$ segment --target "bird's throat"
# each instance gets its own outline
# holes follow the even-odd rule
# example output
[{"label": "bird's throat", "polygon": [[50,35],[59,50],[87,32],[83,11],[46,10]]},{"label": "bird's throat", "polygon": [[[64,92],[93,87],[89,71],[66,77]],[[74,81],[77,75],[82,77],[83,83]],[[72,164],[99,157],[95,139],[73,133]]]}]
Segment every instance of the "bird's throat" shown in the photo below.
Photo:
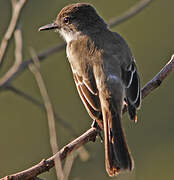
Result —
[{"label": "bird's throat", "polygon": [[81,33],[77,31],[76,32],[72,31],[67,31],[63,29],[62,29],[59,31],[61,35],[65,40],[67,44],[74,40],[76,40],[80,37]]}]

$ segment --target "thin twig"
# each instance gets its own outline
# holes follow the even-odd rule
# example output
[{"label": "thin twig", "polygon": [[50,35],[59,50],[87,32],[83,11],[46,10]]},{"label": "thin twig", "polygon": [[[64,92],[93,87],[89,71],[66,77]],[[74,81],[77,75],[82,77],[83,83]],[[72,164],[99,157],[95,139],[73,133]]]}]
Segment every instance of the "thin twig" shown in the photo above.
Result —
[{"label": "thin twig", "polygon": [[1,68],[4,56],[5,53],[8,45],[8,42],[11,38],[15,29],[18,19],[19,19],[21,10],[24,5],[26,1],[27,0],[19,0],[17,3],[16,0],[11,0],[12,5],[13,9],[13,12],[12,17],[7,30],[2,40],[0,47],[0,68]]},{"label": "thin twig", "polygon": [[155,89],[160,86],[163,81],[174,69],[174,54],[173,54],[170,61],[163,67],[159,73],[157,73],[157,75],[143,87],[142,92],[142,98],[144,98],[148,95]]},{"label": "thin twig", "polygon": [[25,99],[35,105],[39,107],[40,107],[40,108],[45,110],[45,107],[43,103],[31,96],[25,92],[19,89],[12,85],[8,85],[8,87],[7,85],[5,89],[2,90],[8,90],[14,93],[14,94],[19,96]]},{"label": "thin twig", "polygon": [[14,9],[16,5],[18,0],[11,0],[12,8]]},{"label": "thin twig", "polygon": [[72,153],[70,155],[66,157],[66,162],[65,160],[64,168],[65,180],[68,180],[72,167],[75,157],[75,155],[76,154]]},{"label": "thin twig", "polygon": [[0,80],[0,81],[2,84],[6,82],[9,78],[13,76],[13,75],[18,69],[22,62],[22,38],[21,29],[19,28],[15,30],[14,35],[16,47],[15,54],[15,61],[13,65]]},{"label": "thin twig", "polygon": [[[39,107],[46,112],[46,110],[44,104],[38,100],[34,98],[30,95],[23,91],[11,85],[6,86],[3,90],[9,90],[19,96],[27,100],[28,101],[29,101],[33,104]],[[54,114],[54,118],[55,116],[56,122],[57,122],[61,125],[66,129],[68,130],[68,131],[72,136],[72,137],[76,138],[78,136],[76,132],[71,125],[71,124],[64,119],[61,118],[54,110],[53,108]],[[88,160],[89,158],[89,154],[87,150],[82,146],[82,147],[78,149],[78,152],[81,160],[84,161]]]},{"label": "thin twig", "polygon": [[117,18],[109,21],[109,27],[112,28],[115,26],[117,26],[117,25],[122,23],[126,21],[137,14],[150,4],[153,1],[151,0],[141,0],[140,2],[133,6],[120,16]]},{"label": "thin twig", "polygon": [[[12,76],[7,79],[4,79],[3,82],[1,78],[0,82],[0,88],[3,88],[11,83],[15,77],[16,77],[22,72],[26,69],[27,69],[29,65],[33,63],[33,58],[31,58],[25,61],[23,61],[23,62],[18,68],[17,70],[16,68],[16,72],[14,72]],[[48,49],[37,55],[38,58],[40,62],[44,60],[49,56],[64,49],[65,49],[65,44],[62,44],[58,45],[54,47]]]},{"label": "thin twig", "polygon": [[[33,104],[39,107],[46,112],[46,110],[44,104],[30,95],[23,91],[11,85],[6,86],[3,90],[9,90],[19,96],[27,100],[28,101],[29,101]],[[77,137],[77,134],[70,124],[65,120],[60,117],[59,116],[56,112],[54,112],[54,116],[57,121],[56,122],[60,123],[60,124],[69,131],[74,138]]]},{"label": "thin twig", "polygon": [[[82,135],[67,145],[65,146],[58,152],[53,156],[46,160],[44,160],[32,167],[24,171],[2,178],[0,180],[27,180],[31,178],[35,177],[40,174],[47,171],[54,166],[54,161],[58,156],[62,160],[70,154],[71,152],[76,150],[83,145],[91,141],[95,141],[98,131],[93,127],[88,130]],[[142,97],[144,98],[146,97],[155,90],[172,71],[174,71],[174,55],[173,55],[170,60],[153,79],[146,84],[144,88],[142,88]],[[157,82],[161,81],[160,82],[160,83]]]},{"label": "thin twig", "polygon": [[46,160],[42,160],[41,162],[34,166],[24,171],[8,176],[5,177],[0,179],[1,180],[28,180],[32,178],[37,176],[38,175],[47,171],[54,166],[54,161],[57,160],[58,157],[62,160],[66,158],[72,151],[74,151],[84,144],[90,141],[94,141],[97,134],[97,130],[95,128],[91,128],[82,135],[67,145],[63,147],[60,151],[48,159]]},{"label": "thin twig", "polygon": [[[53,155],[57,153],[58,151],[57,137],[56,132],[55,123],[53,107],[50,100],[44,81],[41,74],[39,70],[39,61],[36,56],[34,50],[32,50],[31,53],[34,60],[34,64],[31,64],[29,67],[29,68],[33,74],[36,80],[42,96],[44,103],[47,114],[49,130],[50,138],[50,143],[53,154]],[[56,162],[55,160],[55,166],[57,177],[58,179],[63,180],[64,180],[64,175],[61,163],[60,158],[57,158]]]}]

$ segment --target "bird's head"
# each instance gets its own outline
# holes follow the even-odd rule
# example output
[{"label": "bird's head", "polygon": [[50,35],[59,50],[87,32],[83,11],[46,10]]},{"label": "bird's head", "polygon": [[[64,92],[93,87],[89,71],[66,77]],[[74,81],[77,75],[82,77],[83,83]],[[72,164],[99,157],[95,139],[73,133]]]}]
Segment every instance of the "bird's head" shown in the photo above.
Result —
[{"label": "bird's head", "polygon": [[38,30],[40,31],[54,29],[55,29],[60,32],[60,33],[64,38],[66,41],[67,42],[68,42],[74,39],[77,39],[78,36],[81,35],[85,34],[96,33],[106,28],[107,28],[107,26],[103,19],[98,15],[94,7],[87,3],[75,3],[77,4],[72,4],[65,7],[61,10],[57,17],[55,22],[54,23],[43,26]]}]

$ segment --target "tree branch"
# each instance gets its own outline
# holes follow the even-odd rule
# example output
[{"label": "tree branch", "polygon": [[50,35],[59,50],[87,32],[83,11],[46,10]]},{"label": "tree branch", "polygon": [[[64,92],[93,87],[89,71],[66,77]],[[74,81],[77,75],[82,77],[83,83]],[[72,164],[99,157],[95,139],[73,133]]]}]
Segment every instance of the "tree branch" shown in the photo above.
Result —
[{"label": "tree branch", "polygon": [[115,26],[124,22],[131,18],[140,12],[152,2],[152,0],[141,0],[140,2],[133,6],[124,13],[124,14],[117,18],[110,21],[109,22],[109,27],[112,28]]},{"label": "tree branch", "polygon": [[[0,79],[0,87],[1,89],[7,86],[12,82],[15,77],[16,77],[22,72],[26,69],[27,69],[29,65],[33,63],[33,58],[31,58],[27,60],[22,63],[11,76],[5,79],[3,78]],[[40,62],[44,60],[49,56],[64,49],[65,49],[65,44],[62,44],[58,45],[54,47],[48,49],[37,55],[38,58]]]},{"label": "tree branch", "polygon": [[48,159],[46,160],[42,160],[41,162],[34,166],[24,171],[8,176],[5,177],[0,179],[1,180],[28,180],[34,177],[35,177],[40,174],[47,171],[54,166],[54,160],[58,158],[59,156],[60,160],[66,159],[65,158],[73,151],[74,151],[84,144],[90,141],[95,141],[95,138],[97,134],[97,130],[95,128],[91,128],[82,135],[67,145],[62,148],[61,150],[54,155]]},{"label": "tree branch", "polygon": [[65,180],[68,180],[72,167],[73,163],[75,159],[74,155],[72,152],[71,155],[70,153],[68,157],[67,155],[65,162],[64,167],[63,171],[64,169]]},{"label": "tree branch", "polygon": [[[54,109],[52,105],[43,79],[39,69],[40,66],[39,61],[33,49],[31,49],[31,53],[34,60],[34,64],[31,64],[29,67],[30,70],[33,74],[35,78],[39,88],[41,95],[43,99],[45,108],[46,110],[48,122],[49,132],[50,139],[50,143],[53,155],[57,153],[55,152],[58,152],[58,146],[57,139],[55,122],[54,113],[53,109]],[[66,179],[65,178],[61,162],[59,156],[54,163],[55,164],[56,174],[58,179],[62,180]]]},{"label": "tree branch", "polygon": [[160,72],[155,75],[157,76],[153,76],[155,77],[145,85],[142,90],[142,98],[144,98],[148,95],[154,90],[158,87],[160,86],[163,81],[174,69],[174,54],[173,54],[170,61],[168,61],[168,63],[162,68]]},{"label": "tree branch", "polygon": [[[79,137],[67,145],[65,146],[58,152],[47,160],[43,160],[39,163],[32,167],[24,171],[2,178],[0,180],[27,180],[37,176],[38,175],[42,173],[47,171],[54,166],[54,160],[58,157],[62,160],[66,157],[73,151],[74,151],[80,147],[84,144],[88,143],[88,142],[92,141],[94,142],[96,137],[98,133],[98,131],[96,128],[92,127]],[[157,87],[159,87],[165,78],[173,71],[174,71],[174,54],[171,58],[171,59],[161,70],[157,75],[142,88],[142,97],[144,98],[154,91]]]},{"label": "tree branch", "polygon": [[8,79],[13,76],[13,74],[17,71],[19,67],[22,63],[22,38],[21,29],[19,28],[17,28],[14,33],[15,42],[16,46],[15,55],[15,61],[13,65],[0,80],[0,84],[1,82],[2,84],[6,82],[7,82]]},{"label": "tree branch", "polygon": [[2,40],[0,47],[0,69],[2,66],[2,64],[4,56],[5,53],[8,45],[8,42],[11,38],[15,29],[17,22],[20,16],[21,9],[22,9],[26,1],[27,0],[19,0],[17,3],[16,0],[11,0],[13,11],[12,17],[10,23],[6,32]]},{"label": "tree branch", "polygon": [[[39,107],[46,112],[46,110],[44,104],[30,95],[23,91],[11,85],[6,86],[3,90],[9,90],[19,96],[27,100],[28,101],[29,101],[33,104]],[[54,114],[55,118],[57,121],[58,122],[66,129],[70,132],[73,137],[77,137],[77,134],[70,124],[64,119],[62,119],[54,110]]]}]

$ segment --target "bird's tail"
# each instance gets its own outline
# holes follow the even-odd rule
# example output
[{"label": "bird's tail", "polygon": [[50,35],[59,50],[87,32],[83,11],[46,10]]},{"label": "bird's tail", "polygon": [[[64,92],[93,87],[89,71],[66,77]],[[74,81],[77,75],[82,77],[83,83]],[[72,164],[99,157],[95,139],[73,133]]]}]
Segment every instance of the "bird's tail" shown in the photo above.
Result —
[{"label": "bird's tail", "polygon": [[110,176],[114,176],[118,174],[122,170],[132,170],[134,165],[132,157],[127,144],[121,122],[121,112],[119,113],[117,109],[110,103],[109,104],[109,110],[105,110],[105,112],[103,114],[105,142],[105,159],[106,169],[108,173]]}]

